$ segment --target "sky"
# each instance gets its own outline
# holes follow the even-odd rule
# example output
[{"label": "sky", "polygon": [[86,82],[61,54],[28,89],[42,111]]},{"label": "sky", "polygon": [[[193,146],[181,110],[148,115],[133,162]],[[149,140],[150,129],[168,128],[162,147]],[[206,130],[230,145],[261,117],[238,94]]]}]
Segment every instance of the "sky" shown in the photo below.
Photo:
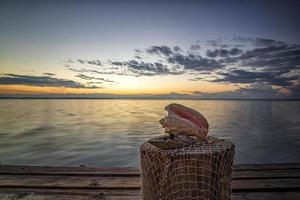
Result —
[{"label": "sky", "polygon": [[157,98],[244,99],[300,99],[300,26],[299,1],[245,1],[241,0],[237,1],[188,1],[118,1],[114,0],[106,1],[66,1],[31,1],[0,0],[0,97],[8,97],[45,96],[50,97],[67,96],[74,97]]}]

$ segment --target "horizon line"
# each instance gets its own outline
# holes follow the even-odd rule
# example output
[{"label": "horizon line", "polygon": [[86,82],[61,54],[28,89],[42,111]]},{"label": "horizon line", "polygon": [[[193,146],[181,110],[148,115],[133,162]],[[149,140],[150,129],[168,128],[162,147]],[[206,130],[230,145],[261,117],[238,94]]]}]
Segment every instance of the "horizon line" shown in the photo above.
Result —
[{"label": "horizon line", "polygon": [[148,97],[103,97],[0,97],[0,100],[7,99],[87,99],[91,100],[92,99],[99,100],[103,99],[103,100],[107,99],[126,100],[151,100],[260,100],[279,101],[300,101],[300,99],[296,98],[294,99],[266,98],[267,99],[261,98],[164,98],[152,97],[154,98]]}]

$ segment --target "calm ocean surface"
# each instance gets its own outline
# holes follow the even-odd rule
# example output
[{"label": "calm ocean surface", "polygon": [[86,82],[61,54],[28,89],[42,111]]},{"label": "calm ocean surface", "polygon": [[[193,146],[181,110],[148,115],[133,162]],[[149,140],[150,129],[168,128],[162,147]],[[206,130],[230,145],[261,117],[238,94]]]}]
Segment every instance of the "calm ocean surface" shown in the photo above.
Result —
[{"label": "calm ocean surface", "polygon": [[145,140],[164,132],[157,121],[164,116],[164,106],[173,102],[180,103],[198,110],[208,119],[210,126],[210,135],[228,139],[234,142],[236,146],[236,152],[235,163],[275,163],[300,162],[300,101],[264,101],[246,100],[242,101],[202,100],[82,100],[78,99],[66,100],[56,100],[38,99],[34,100],[18,99],[16,100],[0,100],[0,160],[1,164],[68,166],[75,166],[82,165],[104,167],[139,167],[139,147]]}]

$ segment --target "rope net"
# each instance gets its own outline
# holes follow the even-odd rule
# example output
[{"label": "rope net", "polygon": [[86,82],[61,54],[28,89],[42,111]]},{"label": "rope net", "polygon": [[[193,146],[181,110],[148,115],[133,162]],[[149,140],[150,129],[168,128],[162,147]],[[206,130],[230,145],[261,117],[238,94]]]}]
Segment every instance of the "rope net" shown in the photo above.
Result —
[{"label": "rope net", "polygon": [[163,150],[147,142],[141,145],[140,149],[141,165],[141,181],[142,199],[147,200],[175,200],[179,199],[186,200],[209,200],[229,200],[231,195],[231,179],[234,154],[234,144],[227,140],[219,139],[214,138],[214,142],[210,143],[199,142],[189,146],[175,149]]}]

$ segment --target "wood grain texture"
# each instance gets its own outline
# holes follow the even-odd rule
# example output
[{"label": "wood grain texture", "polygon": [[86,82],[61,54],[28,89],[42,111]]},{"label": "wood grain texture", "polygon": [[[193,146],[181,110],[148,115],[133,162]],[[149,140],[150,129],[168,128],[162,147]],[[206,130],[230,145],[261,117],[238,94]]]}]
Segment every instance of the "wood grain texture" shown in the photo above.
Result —
[{"label": "wood grain texture", "polygon": [[[139,170],[132,168],[115,168],[105,169],[89,167],[62,167],[16,166],[0,165],[0,199],[9,200],[67,200],[73,199],[76,200],[94,200],[105,199],[118,200],[122,199],[126,200],[133,199],[133,200],[140,199],[140,189]],[[290,164],[246,165],[235,165],[233,170],[232,193],[232,200],[252,200],[256,199],[277,200],[296,200],[300,199],[300,164],[294,163]]]},{"label": "wood grain texture", "polygon": [[[71,199],[78,200],[135,200],[140,200],[139,190],[131,194],[127,193],[119,193],[100,191],[97,193],[88,193],[79,195],[75,193],[71,194],[71,193],[62,194],[48,193],[41,193],[37,191],[26,192],[14,191],[9,191],[11,192],[0,193],[0,200],[14,200],[18,199],[25,200],[73,200]],[[267,200],[300,200],[300,192],[252,192],[250,193],[233,193],[231,199],[234,200],[262,200],[260,199]]]}]

